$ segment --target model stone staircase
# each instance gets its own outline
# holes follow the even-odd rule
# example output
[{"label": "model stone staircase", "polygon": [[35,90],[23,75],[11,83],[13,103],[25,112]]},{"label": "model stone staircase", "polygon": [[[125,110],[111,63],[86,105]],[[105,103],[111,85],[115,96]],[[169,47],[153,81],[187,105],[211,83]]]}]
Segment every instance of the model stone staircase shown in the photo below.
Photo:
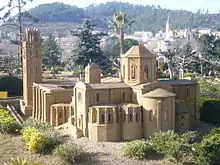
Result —
[{"label": "model stone staircase", "polygon": [[15,119],[19,124],[22,124],[24,121],[20,114],[18,112],[20,111],[16,110],[15,106],[6,105],[8,106],[6,107],[7,109],[10,113]]}]

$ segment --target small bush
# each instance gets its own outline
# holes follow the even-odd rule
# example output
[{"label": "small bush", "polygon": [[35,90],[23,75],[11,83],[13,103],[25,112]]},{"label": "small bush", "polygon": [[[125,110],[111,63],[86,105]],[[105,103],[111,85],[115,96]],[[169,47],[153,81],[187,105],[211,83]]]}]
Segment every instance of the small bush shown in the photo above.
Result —
[{"label": "small bush", "polygon": [[43,134],[35,128],[25,128],[22,135],[24,141],[28,148],[31,152],[39,152],[44,150],[46,146],[46,139],[44,135],[45,134]]},{"label": "small bush", "polygon": [[220,164],[220,128],[216,128],[214,129],[202,139],[201,143],[196,143],[195,142],[192,154],[193,152],[193,158],[196,164],[201,165],[215,165]]},{"label": "small bush", "polygon": [[139,159],[143,159],[151,157],[153,153],[155,153],[153,149],[152,148],[152,147],[148,141],[142,140],[136,140],[131,142],[125,143],[127,144],[123,147],[124,155],[132,158]]},{"label": "small bush", "polygon": [[17,158],[16,159],[12,158],[11,157],[11,161],[8,163],[4,163],[4,165],[40,165],[40,163],[36,162],[32,162],[25,159]]},{"label": "small bush", "polygon": [[0,91],[7,91],[9,96],[22,96],[22,80],[20,78],[13,76],[4,76],[0,78]]},{"label": "small bush", "polygon": [[30,119],[26,120],[22,125],[23,129],[31,127],[36,129],[42,133],[44,135],[45,139],[45,145],[47,150],[50,151],[54,149],[54,148],[60,144],[59,138],[59,134],[58,131],[54,130],[54,128],[52,127],[47,123],[36,120]]},{"label": "small bush", "polygon": [[48,123],[42,122],[38,120],[34,119],[27,119],[22,125],[23,128],[32,127],[33,127],[40,131],[46,131],[50,129],[51,129],[51,127]]},{"label": "small bush", "polygon": [[151,138],[150,136],[149,143],[152,145],[153,149],[160,153],[165,154],[165,155],[168,159],[169,160],[176,163],[176,164],[181,163],[182,163],[185,161],[185,157],[191,152],[191,146],[190,142],[192,142],[195,138],[197,135],[197,133],[195,132],[190,132],[179,134],[172,131],[168,131],[164,132],[159,132],[155,133]]},{"label": "small bush", "polygon": [[54,155],[58,156],[65,161],[70,163],[74,163],[73,162],[81,160],[82,157],[84,152],[83,151],[81,147],[74,143],[66,143],[68,144],[63,144],[58,146],[54,151]]},{"label": "small bush", "polygon": [[20,126],[10,114],[8,110],[3,109],[1,105],[0,110],[0,134],[2,134],[15,133],[19,131],[20,127]]}]

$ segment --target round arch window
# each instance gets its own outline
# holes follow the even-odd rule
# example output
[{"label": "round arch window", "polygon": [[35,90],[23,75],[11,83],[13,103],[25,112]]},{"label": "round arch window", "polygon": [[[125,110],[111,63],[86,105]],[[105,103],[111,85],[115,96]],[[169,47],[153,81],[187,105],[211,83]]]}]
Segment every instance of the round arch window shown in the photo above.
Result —
[{"label": "round arch window", "polygon": [[83,97],[82,99],[82,95],[79,91],[78,96],[78,102],[82,103]]}]

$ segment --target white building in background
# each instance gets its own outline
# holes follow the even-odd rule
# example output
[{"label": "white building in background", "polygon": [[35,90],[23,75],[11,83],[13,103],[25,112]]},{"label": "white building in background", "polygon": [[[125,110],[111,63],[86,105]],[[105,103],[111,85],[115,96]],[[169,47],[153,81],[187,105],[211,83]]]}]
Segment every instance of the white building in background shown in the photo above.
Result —
[{"label": "white building in background", "polygon": [[210,28],[209,29],[203,28],[204,29],[199,29],[198,31],[200,35],[207,34],[211,34],[212,32]]}]

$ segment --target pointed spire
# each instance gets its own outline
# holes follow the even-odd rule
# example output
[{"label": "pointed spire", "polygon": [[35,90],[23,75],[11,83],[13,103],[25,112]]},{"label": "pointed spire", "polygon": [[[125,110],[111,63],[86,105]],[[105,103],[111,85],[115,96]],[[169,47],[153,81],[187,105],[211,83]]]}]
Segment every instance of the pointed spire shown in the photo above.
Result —
[{"label": "pointed spire", "polygon": [[170,24],[170,14],[168,14],[167,23],[168,24]]}]

